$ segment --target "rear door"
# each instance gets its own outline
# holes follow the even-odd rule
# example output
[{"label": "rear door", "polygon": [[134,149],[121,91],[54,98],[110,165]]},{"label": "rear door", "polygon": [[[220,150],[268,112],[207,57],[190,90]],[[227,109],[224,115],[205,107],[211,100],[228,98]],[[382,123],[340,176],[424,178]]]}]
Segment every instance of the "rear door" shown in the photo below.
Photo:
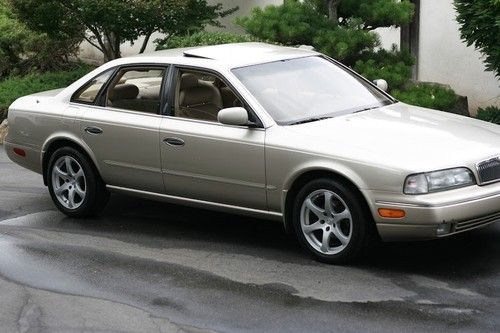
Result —
[{"label": "rear door", "polygon": [[[164,189],[161,171],[161,163],[159,153],[159,129],[161,121],[160,111],[164,99],[163,89],[168,67],[154,65],[125,66],[117,69],[107,84],[103,86],[97,100],[87,104],[83,103],[78,107],[83,108],[80,126],[81,137],[95,155],[102,177],[107,184],[122,187],[162,193]],[[83,90],[81,94],[74,97],[74,102],[78,103],[79,99],[88,101],[88,94]]]}]

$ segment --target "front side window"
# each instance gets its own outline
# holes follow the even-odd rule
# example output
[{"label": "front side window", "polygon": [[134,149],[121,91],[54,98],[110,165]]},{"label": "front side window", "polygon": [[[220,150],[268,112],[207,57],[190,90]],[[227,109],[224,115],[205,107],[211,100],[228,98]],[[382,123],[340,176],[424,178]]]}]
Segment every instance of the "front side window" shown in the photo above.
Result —
[{"label": "front side window", "polygon": [[161,98],[161,92],[166,71],[165,68],[151,68],[133,68],[123,69],[119,71],[111,83],[105,95],[105,106],[122,109],[149,113],[158,114],[160,110]]},{"label": "front side window", "polygon": [[113,70],[108,70],[93,79],[84,86],[77,91],[71,100],[74,102],[88,103],[89,104],[94,103],[101,89],[105,84],[108,80],[113,72]]},{"label": "front side window", "polygon": [[278,124],[284,125],[298,123],[312,119],[317,119],[360,111],[393,103],[394,102],[368,83],[342,67],[320,56],[307,57],[273,62],[234,69],[232,71],[268,112]]},{"label": "front side window", "polygon": [[222,109],[231,107],[243,106],[243,104],[230,87],[225,84],[223,80],[212,74],[204,72],[191,70],[178,70],[177,82],[175,94],[175,107],[173,116],[177,117],[217,122],[217,113]]}]

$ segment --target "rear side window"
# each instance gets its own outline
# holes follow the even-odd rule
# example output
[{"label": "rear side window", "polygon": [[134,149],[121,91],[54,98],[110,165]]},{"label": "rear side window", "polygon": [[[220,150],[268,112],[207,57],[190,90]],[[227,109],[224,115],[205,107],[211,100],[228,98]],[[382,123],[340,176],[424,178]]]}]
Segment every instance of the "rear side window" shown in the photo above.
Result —
[{"label": "rear side window", "polygon": [[72,99],[73,102],[90,103],[88,104],[94,103],[101,89],[106,83],[112,74],[114,70],[109,70],[96,77],[89,82],[84,86],[78,90],[75,94]]},{"label": "rear side window", "polygon": [[163,82],[166,72],[166,68],[159,68],[146,67],[142,68],[128,68],[120,70],[115,77],[109,87],[106,94],[105,106],[122,109],[156,114],[159,112],[161,101],[161,93]]}]

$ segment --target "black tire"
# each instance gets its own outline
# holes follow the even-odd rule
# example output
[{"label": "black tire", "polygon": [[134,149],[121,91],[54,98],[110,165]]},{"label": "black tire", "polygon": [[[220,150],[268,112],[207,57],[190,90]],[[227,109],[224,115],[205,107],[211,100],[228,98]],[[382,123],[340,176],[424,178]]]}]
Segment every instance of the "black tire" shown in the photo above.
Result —
[{"label": "black tire", "polygon": [[[299,191],[294,200],[293,206],[292,219],[293,228],[297,239],[303,248],[316,259],[322,262],[332,264],[343,264],[350,263],[361,255],[371,243],[371,239],[373,239],[373,220],[371,214],[365,206],[357,194],[347,185],[342,182],[327,178],[320,178],[312,181],[308,183]],[[333,254],[322,253],[321,250],[315,249],[306,238],[305,232],[303,232],[301,224],[301,216],[302,206],[304,202],[311,194],[322,190],[326,190],[332,192],[343,200],[350,212],[351,218],[352,228],[349,234],[350,239],[341,252]],[[320,229],[318,232],[325,232]],[[321,226],[327,226],[326,223]]]},{"label": "black tire", "polygon": [[[59,210],[70,217],[86,217],[95,216],[103,210],[109,199],[109,194],[103,181],[91,161],[83,154],[77,150],[71,147],[63,147],[58,149],[51,155],[46,172],[48,182],[48,186],[50,194],[54,203]],[[84,199],[79,202],[77,207],[72,209],[67,207],[61,203],[55,193],[53,177],[53,171],[55,163],[62,158],[67,156],[73,158],[81,166],[85,179],[85,194]]]}]

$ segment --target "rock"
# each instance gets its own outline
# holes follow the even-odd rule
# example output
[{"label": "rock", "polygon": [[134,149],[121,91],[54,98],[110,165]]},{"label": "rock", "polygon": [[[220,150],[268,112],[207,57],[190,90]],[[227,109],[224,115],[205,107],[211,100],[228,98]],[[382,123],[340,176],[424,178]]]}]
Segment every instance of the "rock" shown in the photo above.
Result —
[{"label": "rock", "polygon": [[3,142],[8,132],[8,121],[6,118],[0,125],[0,145],[4,143]]},{"label": "rock", "polygon": [[458,95],[457,101],[453,107],[449,110],[449,112],[469,117],[471,117],[469,110],[468,102],[468,98],[466,96],[462,96]]}]

